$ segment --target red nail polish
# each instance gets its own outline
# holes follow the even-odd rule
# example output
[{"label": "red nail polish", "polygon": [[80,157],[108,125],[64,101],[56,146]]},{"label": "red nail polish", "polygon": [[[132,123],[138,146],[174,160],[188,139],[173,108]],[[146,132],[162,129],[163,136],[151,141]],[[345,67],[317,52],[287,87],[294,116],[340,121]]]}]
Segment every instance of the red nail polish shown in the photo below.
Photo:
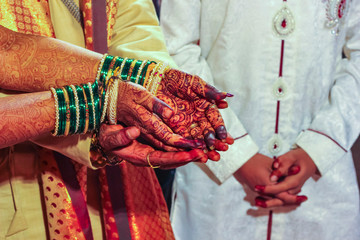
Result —
[{"label": "red nail polish", "polygon": [[305,202],[308,198],[305,196],[297,196],[296,199],[296,203],[300,203]]},{"label": "red nail polish", "polygon": [[265,202],[263,200],[255,199],[255,205],[259,207],[266,208],[267,206]]},{"label": "red nail polish", "polygon": [[260,192],[264,192],[265,188],[265,186],[261,185],[256,185],[255,187],[255,191]]}]

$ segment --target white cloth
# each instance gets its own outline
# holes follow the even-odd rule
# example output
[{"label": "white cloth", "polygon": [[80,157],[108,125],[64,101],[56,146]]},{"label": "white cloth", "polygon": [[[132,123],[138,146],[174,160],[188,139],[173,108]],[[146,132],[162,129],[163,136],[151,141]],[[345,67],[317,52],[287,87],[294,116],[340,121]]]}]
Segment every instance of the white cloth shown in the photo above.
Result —
[{"label": "white cloth", "polygon": [[[257,152],[271,157],[284,154],[295,144],[301,147],[311,156],[321,173],[320,179],[310,178],[302,188],[302,193],[310,198],[298,208],[283,207],[274,211],[271,240],[290,239],[325,239],[329,240],[344,239],[360,239],[359,193],[350,148],[360,132],[360,0],[346,1],[345,14],[339,21],[339,35],[331,33],[337,28],[328,28],[330,4],[345,1],[327,0],[317,1],[247,0],[163,0],[161,10],[161,25],[164,32],[169,52],[182,70],[196,74],[220,89],[234,94],[234,98],[229,98],[229,109],[222,112],[228,130],[233,137],[240,137],[228,151],[221,154],[220,162],[211,162],[201,166],[191,164],[177,169],[174,184],[174,199],[171,217],[176,239],[184,240],[266,239],[268,210],[258,209],[250,204],[246,189],[231,175]],[[273,18],[285,4],[291,12],[295,23],[294,31],[285,38],[279,37],[274,31]],[[279,71],[282,39],[284,39],[283,77],[279,80]],[[280,103],[278,134],[275,134],[278,99]],[[283,94],[279,99],[276,89],[281,86]],[[343,47],[348,58],[342,60]],[[273,151],[274,140],[278,146],[277,151]]]}]

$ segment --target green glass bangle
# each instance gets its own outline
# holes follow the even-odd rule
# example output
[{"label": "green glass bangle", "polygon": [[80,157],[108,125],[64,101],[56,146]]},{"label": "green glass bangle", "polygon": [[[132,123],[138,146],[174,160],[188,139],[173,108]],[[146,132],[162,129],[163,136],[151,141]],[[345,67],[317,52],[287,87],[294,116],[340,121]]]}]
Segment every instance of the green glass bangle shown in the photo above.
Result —
[{"label": "green glass bangle", "polygon": [[100,100],[98,92],[99,92],[98,85],[98,81],[96,81],[91,85],[94,99],[94,103],[95,115],[96,116],[95,120],[95,124],[94,129],[98,128],[100,125],[101,110],[100,107]]},{"label": "green glass bangle", "polygon": [[58,97],[59,111],[59,128],[57,136],[61,136],[64,135],[66,122],[66,106],[64,94],[62,89],[61,88],[57,88],[59,89],[56,89],[56,93]]},{"label": "green glass bangle", "polygon": [[84,131],[86,118],[86,107],[84,97],[84,93],[81,87],[79,86],[75,86],[77,93],[79,101],[79,108],[80,116],[79,127],[77,133],[82,133]]},{"label": "green glass bangle", "polygon": [[89,125],[88,130],[90,131],[94,129],[94,122],[93,111],[93,107],[91,95],[89,87],[87,84],[83,84],[82,86],[84,90],[86,95],[88,108],[89,116]]},{"label": "green glass bangle", "polygon": [[73,91],[70,86],[65,86],[65,90],[67,91],[69,98],[70,116],[70,128],[69,133],[70,135],[75,134],[76,124],[76,112],[75,97]]},{"label": "green glass bangle", "polygon": [[99,82],[102,83],[105,79],[108,73],[109,69],[109,67],[114,57],[115,56],[110,55],[106,55],[108,56],[106,57],[102,68],[100,74]]},{"label": "green glass bangle", "polygon": [[121,78],[122,80],[126,80],[127,79],[129,70],[131,65],[134,60],[135,59],[127,59],[123,69],[121,73]]},{"label": "green glass bangle", "polygon": [[130,81],[134,83],[136,82],[136,78],[138,73],[139,68],[142,63],[142,61],[137,61],[132,72],[132,74],[130,78]]},{"label": "green glass bangle", "polygon": [[148,61],[142,71],[140,77],[139,83],[142,87],[144,83],[144,78],[146,74],[148,67],[151,63],[152,62]]},{"label": "green glass bangle", "polygon": [[[118,57],[115,62],[114,67],[113,65],[113,70],[114,72],[116,68],[120,67],[124,59],[120,57]],[[113,75],[113,71],[111,75],[112,77]]]}]

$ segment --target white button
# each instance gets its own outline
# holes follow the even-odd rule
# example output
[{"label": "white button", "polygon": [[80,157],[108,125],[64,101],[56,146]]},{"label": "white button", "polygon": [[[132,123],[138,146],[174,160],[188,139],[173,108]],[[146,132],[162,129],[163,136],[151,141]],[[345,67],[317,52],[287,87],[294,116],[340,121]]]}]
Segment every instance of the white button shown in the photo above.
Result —
[{"label": "white button", "polygon": [[282,78],[283,77],[279,77],[279,79],[274,83],[273,88],[273,93],[276,99],[279,100],[284,99],[286,97],[288,90],[287,84],[285,82]]},{"label": "white button", "polygon": [[279,134],[276,134],[269,140],[268,145],[268,149],[271,154],[275,156],[278,155],[282,148],[282,144],[283,145],[281,140],[279,136],[277,135]]}]

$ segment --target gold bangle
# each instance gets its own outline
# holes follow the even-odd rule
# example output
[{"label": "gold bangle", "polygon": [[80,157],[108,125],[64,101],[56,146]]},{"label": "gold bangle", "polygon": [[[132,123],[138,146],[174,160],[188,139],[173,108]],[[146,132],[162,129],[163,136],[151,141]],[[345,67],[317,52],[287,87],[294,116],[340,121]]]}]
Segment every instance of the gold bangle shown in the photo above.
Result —
[{"label": "gold bangle", "polygon": [[117,124],[117,103],[118,95],[119,83],[119,79],[115,79],[113,83],[111,85],[108,90],[109,92],[109,100],[107,114],[108,119],[109,123],[114,125]]},{"label": "gold bangle", "polygon": [[138,72],[136,78],[135,83],[138,84],[139,78],[142,71],[142,70],[147,62],[147,60],[144,60],[140,66],[138,70]]},{"label": "gold bangle", "polygon": [[150,156],[151,152],[147,154],[146,158],[149,166],[154,169],[157,168],[161,167],[159,166],[161,165],[157,166],[153,166],[150,162]]},{"label": "gold bangle", "polygon": [[62,90],[63,90],[66,106],[66,123],[65,127],[64,136],[67,136],[69,134],[70,126],[70,103],[68,94],[65,88],[63,86]]},{"label": "gold bangle", "polygon": [[[89,81],[87,84],[89,89],[91,100],[93,112],[93,129],[89,129],[91,130],[95,130],[96,128],[96,111],[94,99],[92,88],[92,85]],[[98,94],[97,92],[96,94]]]},{"label": "gold bangle", "polygon": [[138,60],[133,60],[133,62],[132,62],[130,67],[129,70],[128,75],[126,80],[129,81],[130,81],[131,76],[135,65],[137,61]]},{"label": "gold bangle", "polygon": [[156,65],[155,63],[151,63],[148,67],[145,77],[143,85],[143,88],[144,86],[147,90],[148,80],[149,82],[149,76],[151,72],[152,74],[153,69],[157,66]]},{"label": "gold bangle", "polygon": [[108,54],[106,52],[106,55],[105,53],[100,61],[98,68],[97,74],[95,80],[95,81],[99,81],[100,77],[100,75],[105,59],[106,58]]},{"label": "gold bangle", "polygon": [[51,91],[55,101],[55,126],[54,130],[52,134],[53,136],[57,136],[59,127],[59,109],[58,98],[56,92],[57,91],[53,88],[51,88]]},{"label": "gold bangle", "polygon": [[123,61],[120,67],[119,71],[116,76],[117,77],[119,77],[119,74],[121,79],[121,74],[126,62],[128,58],[126,56],[123,60]]}]

